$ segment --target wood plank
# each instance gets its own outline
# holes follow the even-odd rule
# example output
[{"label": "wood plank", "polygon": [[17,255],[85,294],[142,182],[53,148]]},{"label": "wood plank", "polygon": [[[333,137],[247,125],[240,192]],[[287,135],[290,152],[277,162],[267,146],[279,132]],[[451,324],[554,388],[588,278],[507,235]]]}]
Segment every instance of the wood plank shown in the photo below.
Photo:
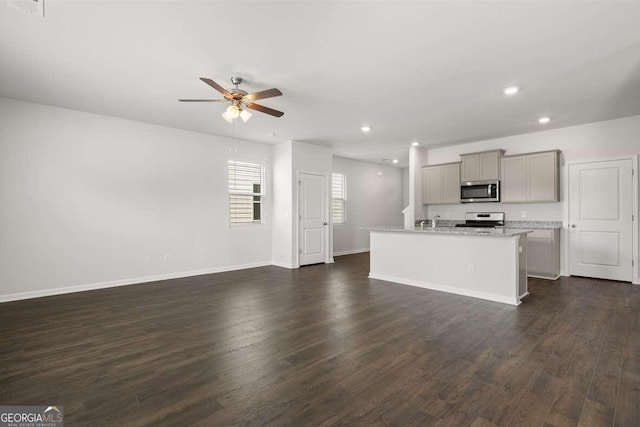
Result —
[{"label": "wood plank", "polygon": [[636,426],[640,425],[640,332],[633,331],[629,334],[623,350],[623,354],[620,381],[616,403],[614,425],[617,426]]},{"label": "wood plank", "polygon": [[593,376],[589,390],[587,395],[587,399],[600,403],[609,408],[614,408],[616,403],[619,379],[620,378],[622,359],[622,347],[618,346],[605,346],[602,350],[596,367]]},{"label": "wood plank", "polygon": [[542,372],[531,389],[522,400],[516,412],[513,417],[509,422],[508,426],[531,425],[539,425],[543,424],[548,414],[550,409],[559,396],[564,385],[564,380],[556,377],[546,372]]},{"label": "wood plank", "polygon": [[613,425],[615,409],[589,399],[587,399],[583,408],[578,426],[583,427],[598,427],[611,426]]},{"label": "wood plank", "polygon": [[511,375],[500,389],[494,398],[488,405],[481,414],[481,418],[489,422],[499,425],[506,425],[515,414],[522,401],[536,381],[541,373],[545,362],[548,357],[548,354],[534,352],[528,363],[524,364],[518,369],[513,371]]},{"label": "wood plank", "polygon": [[599,347],[591,342],[583,339],[578,345],[572,361],[565,379],[565,386],[558,399],[554,404],[547,418],[547,423],[551,425],[560,426],[564,426],[577,425],[579,421],[586,397],[597,362],[600,351]]},{"label": "wood plank", "polygon": [[621,378],[618,397],[615,412],[615,417],[614,424],[616,427],[629,426],[640,426],[640,378],[634,375],[623,373]]}]

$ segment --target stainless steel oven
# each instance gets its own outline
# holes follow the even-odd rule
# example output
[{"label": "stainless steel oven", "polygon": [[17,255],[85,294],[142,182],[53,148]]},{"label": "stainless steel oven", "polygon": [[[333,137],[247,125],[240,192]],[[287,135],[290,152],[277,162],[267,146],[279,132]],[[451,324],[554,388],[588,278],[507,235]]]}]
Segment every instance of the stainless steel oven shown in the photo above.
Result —
[{"label": "stainless steel oven", "polygon": [[490,181],[477,181],[463,182],[461,183],[460,198],[462,203],[494,202],[500,202],[500,182],[495,180]]}]

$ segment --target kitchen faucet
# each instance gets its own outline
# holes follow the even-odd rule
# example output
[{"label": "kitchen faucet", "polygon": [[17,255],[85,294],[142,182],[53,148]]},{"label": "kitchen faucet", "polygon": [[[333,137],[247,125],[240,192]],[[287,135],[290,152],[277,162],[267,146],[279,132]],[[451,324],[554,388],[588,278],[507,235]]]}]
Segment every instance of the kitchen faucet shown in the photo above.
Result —
[{"label": "kitchen faucet", "polygon": [[421,231],[424,231],[424,226],[425,222],[424,220],[420,222],[420,225]]},{"label": "kitchen faucet", "polygon": [[432,228],[436,228],[437,226],[437,222],[440,218],[440,216],[439,215],[435,215],[432,220],[431,224]]}]

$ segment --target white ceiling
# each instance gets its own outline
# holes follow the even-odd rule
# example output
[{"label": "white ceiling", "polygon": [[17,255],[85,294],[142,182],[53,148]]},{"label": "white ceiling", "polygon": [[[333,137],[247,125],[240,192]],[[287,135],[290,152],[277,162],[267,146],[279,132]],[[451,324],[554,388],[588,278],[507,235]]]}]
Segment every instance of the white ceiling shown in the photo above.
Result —
[{"label": "white ceiling", "polygon": [[[146,1],[142,2],[46,1],[46,18],[32,16],[0,4],[0,96],[36,102],[173,127],[264,142],[278,142],[291,139],[332,146],[336,155],[377,162],[396,157],[406,166],[409,142],[416,139],[425,144],[445,145],[640,114],[640,2],[545,2],[334,2]],[[249,93],[273,87],[283,90],[284,96],[258,102],[286,113],[280,119],[256,113],[248,123],[230,127],[220,116],[223,105],[176,102],[178,98],[217,98],[217,94],[197,78],[208,76],[228,88],[231,75],[244,76]],[[523,92],[512,98],[504,97],[502,88],[514,84],[521,86]],[[536,122],[541,115],[551,115],[553,122],[543,127]],[[363,123],[373,126],[369,135],[358,130]]]}]

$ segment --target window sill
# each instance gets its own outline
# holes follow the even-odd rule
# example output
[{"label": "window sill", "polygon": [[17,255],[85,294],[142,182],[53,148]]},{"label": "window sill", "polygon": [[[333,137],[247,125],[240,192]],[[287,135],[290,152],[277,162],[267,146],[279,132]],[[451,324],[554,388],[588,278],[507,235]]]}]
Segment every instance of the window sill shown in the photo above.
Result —
[{"label": "window sill", "polygon": [[261,227],[267,227],[267,223],[230,223],[228,228],[242,228]]}]

